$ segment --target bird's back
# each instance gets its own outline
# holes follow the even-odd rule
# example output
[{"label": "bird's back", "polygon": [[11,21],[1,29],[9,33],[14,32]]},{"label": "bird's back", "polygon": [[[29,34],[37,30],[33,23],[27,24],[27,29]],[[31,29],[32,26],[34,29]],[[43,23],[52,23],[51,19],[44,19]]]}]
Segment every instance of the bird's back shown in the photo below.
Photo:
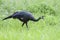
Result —
[{"label": "bird's back", "polygon": [[[30,12],[26,11],[18,11],[20,12],[16,12],[13,14],[13,18],[17,18],[21,20],[23,21],[27,21],[34,18]],[[23,19],[21,19],[21,18],[22,18]]]}]

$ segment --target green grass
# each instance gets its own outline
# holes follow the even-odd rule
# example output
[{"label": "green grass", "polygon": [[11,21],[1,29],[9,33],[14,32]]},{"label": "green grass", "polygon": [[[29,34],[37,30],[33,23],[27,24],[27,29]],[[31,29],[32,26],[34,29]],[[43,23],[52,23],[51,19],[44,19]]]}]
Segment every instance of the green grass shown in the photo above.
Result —
[{"label": "green grass", "polygon": [[[60,0],[0,0],[0,40],[60,40]],[[16,11],[18,11],[19,10],[26,10],[31,12],[35,18],[39,18],[37,17],[44,15],[45,16],[43,21],[42,19],[37,22],[29,21],[28,25],[29,27],[29,31],[26,27],[26,26],[25,24],[22,28],[21,24],[22,26],[22,22],[16,19],[10,19],[2,21],[2,19],[12,14]]]}]

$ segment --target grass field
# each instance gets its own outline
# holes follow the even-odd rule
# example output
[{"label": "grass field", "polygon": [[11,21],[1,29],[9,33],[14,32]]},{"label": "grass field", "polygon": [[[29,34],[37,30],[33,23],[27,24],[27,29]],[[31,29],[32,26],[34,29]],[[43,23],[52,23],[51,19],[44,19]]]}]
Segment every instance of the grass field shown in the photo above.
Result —
[{"label": "grass field", "polygon": [[[0,40],[60,40],[60,0],[0,0]],[[45,16],[43,21],[42,19],[37,22],[29,21],[28,25],[29,27],[29,31],[26,27],[26,26],[25,24],[23,28],[21,25],[22,25],[22,22],[16,19],[11,19],[13,18],[6,20],[2,21],[2,19],[12,14],[16,11],[20,11],[21,10],[26,10],[31,12],[35,18],[39,18],[37,17],[44,15]]]}]

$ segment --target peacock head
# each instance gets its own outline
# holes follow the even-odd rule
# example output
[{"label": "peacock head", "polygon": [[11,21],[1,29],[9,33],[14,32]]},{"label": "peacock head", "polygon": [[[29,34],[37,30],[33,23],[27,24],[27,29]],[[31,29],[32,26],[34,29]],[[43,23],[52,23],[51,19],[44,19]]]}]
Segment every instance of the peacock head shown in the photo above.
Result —
[{"label": "peacock head", "polygon": [[44,19],[45,16],[41,16],[41,19]]}]

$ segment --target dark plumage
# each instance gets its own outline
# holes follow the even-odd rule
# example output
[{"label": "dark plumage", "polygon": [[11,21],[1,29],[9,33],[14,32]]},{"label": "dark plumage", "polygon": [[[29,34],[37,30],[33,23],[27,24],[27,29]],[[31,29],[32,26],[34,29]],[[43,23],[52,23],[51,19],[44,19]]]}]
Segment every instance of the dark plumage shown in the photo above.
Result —
[{"label": "dark plumage", "polygon": [[39,19],[43,19],[44,16],[40,17],[37,19],[34,18],[30,12],[26,11],[18,11],[20,12],[15,12],[15,13],[3,19],[4,20],[11,18],[12,18],[16,19],[14,18],[18,19],[23,22],[22,26],[22,28],[25,23],[26,25],[27,29],[28,27],[27,23],[30,19],[32,21],[36,21],[34,22],[41,20]]}]

